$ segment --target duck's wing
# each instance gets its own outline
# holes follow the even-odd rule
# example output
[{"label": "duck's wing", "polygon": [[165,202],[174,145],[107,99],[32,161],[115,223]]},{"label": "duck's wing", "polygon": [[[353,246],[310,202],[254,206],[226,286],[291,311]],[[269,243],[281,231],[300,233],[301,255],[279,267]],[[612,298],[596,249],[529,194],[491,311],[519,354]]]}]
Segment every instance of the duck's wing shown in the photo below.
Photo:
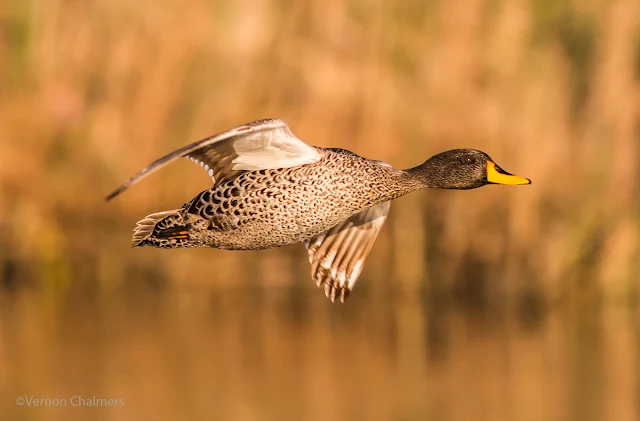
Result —
[{"label": "duck's wing", "polygon": [[310,260],[312,277],[316,282],[318,286],[324,285],[325,294],[333,302],[338,298],[343,302],[348,297],[356,282],[362,270],[365,261],[387,217],[391,203],[387,201],[371,207],[354,215],[327,231],[305,242]]},{"label": "duck's wing", "polygon": [[301,141],[292,133],[285,121],[277,119],[265,119],[252,122],[185,146],[155,161],[143,169],[107,196],[106,200],[112,199],[140,180],[180,158],[188,158],[205,168],[213,180],[214,186],[231,179],[244,171],[293,167],[316,162],[321,158],[320,150]]}]

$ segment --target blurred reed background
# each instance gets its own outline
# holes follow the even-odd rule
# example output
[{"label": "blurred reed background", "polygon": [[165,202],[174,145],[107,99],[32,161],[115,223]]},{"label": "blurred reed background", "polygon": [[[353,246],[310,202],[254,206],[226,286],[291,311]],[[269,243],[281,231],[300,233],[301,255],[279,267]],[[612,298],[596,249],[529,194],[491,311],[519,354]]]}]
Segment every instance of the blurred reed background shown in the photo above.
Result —
[{"label": "blurred reed background", "polygon": [[[0,420],[139,419],[288,420],[368,419],[373,420],[636,420],[640,418],[639,202],[640,150],[640,3],[636,0],[413,0],[409,1],[145,0],[5,0],[0,6]],[[177,207],[209,186],[207,174],[187,161],[174,164],[107,205],[102,198],[125,179],[156,158],[194,140],[263,117],[283,117],[300,138],[313,145],[344,148],[406,169],[447,148],[470,147],[486,150],[504,169],[533,179],[533,186],[513,188],[491,186],[471,191],[423,191],[398,200],[351,297],[345,305],[331,304],[311,282],[303,246],[251,253],[202,250],[129,249],[129,238],[136,220],[152,212]],[[68,398],[74,395],[124,399],[124,408],[28,408],[15,405],[16,397]]]}]

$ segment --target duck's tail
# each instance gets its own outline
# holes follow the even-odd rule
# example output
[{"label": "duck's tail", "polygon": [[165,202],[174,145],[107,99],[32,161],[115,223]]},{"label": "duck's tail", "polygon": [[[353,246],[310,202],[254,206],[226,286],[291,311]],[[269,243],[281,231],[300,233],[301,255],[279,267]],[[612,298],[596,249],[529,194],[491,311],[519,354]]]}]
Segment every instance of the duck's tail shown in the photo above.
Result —
[{"label": "duck's tail", "polygon": [[164,248],[170,248],[191,247],[195,246],[189,236],[190,227],[185,221],[183,214],[184,209],[168,210],[148,215],[137,223],[133,234],[131,247],[137,247],[148,246]]}]

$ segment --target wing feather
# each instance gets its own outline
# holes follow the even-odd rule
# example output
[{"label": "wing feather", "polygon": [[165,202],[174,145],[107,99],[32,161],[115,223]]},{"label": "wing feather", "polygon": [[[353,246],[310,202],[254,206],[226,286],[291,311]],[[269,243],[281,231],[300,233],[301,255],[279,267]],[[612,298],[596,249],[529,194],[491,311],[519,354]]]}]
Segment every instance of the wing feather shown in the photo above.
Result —
[{"label": "wing feather", "polygon": [[343,302],[348,297],[356,282],[362,270],[363,266],[386,219],[390,208],[390,202],[387,201],[371,207],[352,216],[329,230],[305,242],[310,260],[312,277],[319,287],[324,285],[325,294],[333,302],[338,298]]},{"label": "wing feather", "polygon": [[106,200],[111,200],[134,184],[178,159],[185,157],[201,165],[211,175],[215,186],[233,178],[245,171],[292,167],[317,162],[321,157],[320,151],[295,137],[285,122],[278,119],[265,119],[252,122],[204,139],[183,147],[169,154],[158,159],[140,171],[106,197]]}]

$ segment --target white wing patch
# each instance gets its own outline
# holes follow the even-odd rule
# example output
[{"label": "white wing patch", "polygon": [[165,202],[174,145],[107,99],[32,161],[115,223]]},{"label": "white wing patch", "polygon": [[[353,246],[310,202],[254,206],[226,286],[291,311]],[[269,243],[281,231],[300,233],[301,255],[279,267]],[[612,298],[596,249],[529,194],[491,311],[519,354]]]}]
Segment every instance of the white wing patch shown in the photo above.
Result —
[{"label": "white wing patch", "polygon": [[255,133],[238,140],[233,144],[233,148],[238,157],[233,160],[233,170],[245,170],[250,171],[264,169],[287,168],[317,162],[321,157],[317,150],[296,138],[286,126],[266,133]]},{"label": "white wing patch", "polygon": [[338,298],[343,302],[349,295],[362,271],[366,259],[372,248],[376,238],[386,220],[390,207],[390,202],[383,202],[354,215],[327,231],[305,242],[308,252],[311,265],[312,277],[318,286],[324,285],[325,294],[333,302]]}]

